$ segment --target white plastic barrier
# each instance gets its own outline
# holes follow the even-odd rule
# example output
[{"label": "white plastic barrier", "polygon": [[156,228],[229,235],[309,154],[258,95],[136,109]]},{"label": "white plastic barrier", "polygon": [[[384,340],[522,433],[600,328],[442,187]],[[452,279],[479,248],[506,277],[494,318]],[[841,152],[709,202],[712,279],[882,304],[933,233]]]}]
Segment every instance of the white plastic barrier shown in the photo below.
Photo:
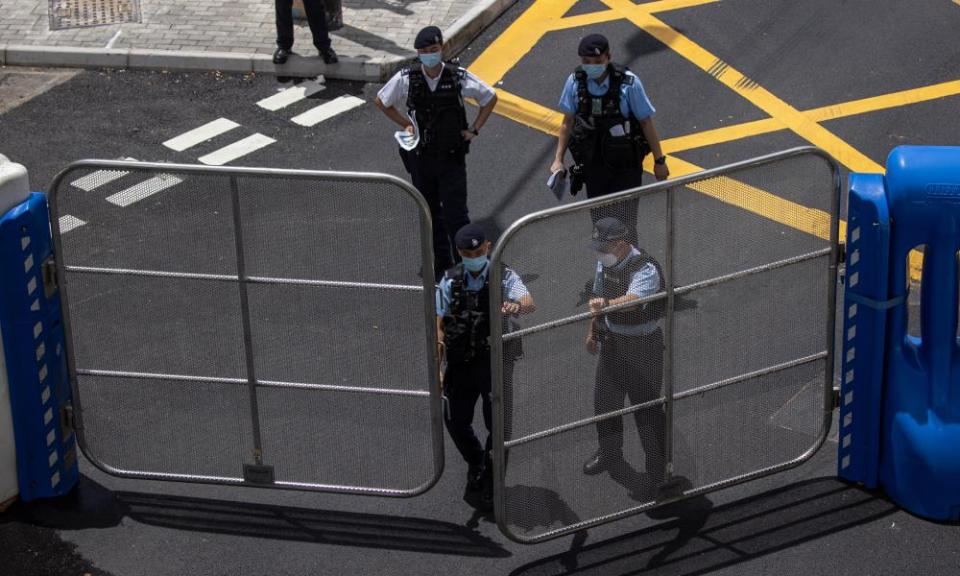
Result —
[{"label": "white plastic barrier", "polygon": [[[2,337],[0,333],[0,508],[18,495],[17,468],[8,376]],[[11,209],[26,200],[29,195],[29,184],[26,170],[22,165],[11,162],[0,153],[0,217]]]}]

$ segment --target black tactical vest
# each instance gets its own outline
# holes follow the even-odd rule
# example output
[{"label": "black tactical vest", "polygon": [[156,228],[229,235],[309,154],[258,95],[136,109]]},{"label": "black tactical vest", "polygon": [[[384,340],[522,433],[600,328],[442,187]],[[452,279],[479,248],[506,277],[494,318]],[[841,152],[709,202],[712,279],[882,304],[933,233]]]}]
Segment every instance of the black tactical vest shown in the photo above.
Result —
[{"label": "black tactical vest", "polygon": [[[644,157],[650,150],[639,122],[632,114],[625,118],[620,109],[621,86],[634,83],[634,77],[627,74],[627,68],[611,62],[608,66],[609,83],[607,92],[600,96],[593,96],[588,89],[588,76],[581,66],[574,71],[577,88],[577,109],[568,147],[577,164],[589,164],[602,163],[613,169],[637,168]],[[618,124],[623,130],[623,136],[614,136],[609,131]]]},{"label": "black tactical vest", "polygon": [[[655,267],[659,280],[658,292],[665,291],[665,281],[662,269],[659,263],[647,253],[642,252],[628,256],[625,265],[609,268],[603,266],[600,297],[610,300],[624,296],[627,292],[634,274],[649,263]],[[656,321],[663,317],[666,305],[665,300],[661,299],[653,302],[619,311],[605,314],[612,323],[622,325],[638,325]]]},{"label": "black tactical vest", "polygon": [[419,65],[406,70],[409,80],[407,107],[414,114],[420,133],[420,142],[416,150],[422,153],[466,153],[466,143],[460,131],[467,129],[466,113],[461,92],[461,82],[466,72],[457,65],[447,64],[443,69],[435,91],[430,90],[424,73]]},{"label": "black tactical vest", "polygon": [[478,291],[468,290],[466,286],[466,271],[462,262],[446,271],[445,275],[451,282],[450,303],[442,320],[444,329],[444,343],[448,363],[458,363],[470,361],[479,354],[489,349],[488,337],[490,332],[489,311],[489,273],[485,279],[483,287]]}]

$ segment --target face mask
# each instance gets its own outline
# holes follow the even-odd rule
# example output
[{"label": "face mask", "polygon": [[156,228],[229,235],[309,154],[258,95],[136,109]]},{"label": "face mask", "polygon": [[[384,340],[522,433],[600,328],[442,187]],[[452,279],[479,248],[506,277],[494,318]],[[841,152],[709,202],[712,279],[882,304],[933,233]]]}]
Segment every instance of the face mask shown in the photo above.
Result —
[{"label": "face mask", "polygon": [[434,53],[420,53],[418,56],[420,61],[425,67],[430,68],[437,66],[442,61],[442,55],[439,51]]},{"label": "face mask", "polygon": [[599,79],[602,76],[606,69],[606,64],[583,64],[582,67],[588,78],[595,80]]},{"label": "face mask", "polygon": [[463,264],[466,269],[471,272],[481,272],[489,260],[486,255],[477,257],[462,257]]},{"label": "face mask", "polygon": [[619,262],[619,258],[615,254],[607,253],[599,253],[599,260],[603,266],[607,268],[615,266]]}]

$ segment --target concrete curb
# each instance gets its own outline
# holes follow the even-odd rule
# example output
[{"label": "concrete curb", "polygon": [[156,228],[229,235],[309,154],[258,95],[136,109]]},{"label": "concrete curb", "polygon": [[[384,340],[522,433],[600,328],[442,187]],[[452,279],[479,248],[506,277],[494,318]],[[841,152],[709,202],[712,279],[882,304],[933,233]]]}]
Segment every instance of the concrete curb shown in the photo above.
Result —
[{"label": "concrete curb", "polygon": [[[292,56],[285,65],[274,65],[270,54],[243,54],[226,52],[182,51],[129,48],[121,49],[0,44],[0,66],[74,67],[87,68],[114,68],[186,71],[217,71],[315,77],[322,74],[327,78],[373,82],[383,82],[412,59],[393,55],[382,55],[371,58],[341,57],[339,64],[327,66],[319,57]],[[517,0],[488,0],[476,6],[456,21],[444,32],[447,56],[454,56],[462,50],[504,11],[514,4]]]},{"label": "concrete curb", "polygon": [[455,56],[459,53],[488,26],[493,22],[518,0],[486,0],[483,4],[477,5],[452,24],[444,33],[447,57]]}]

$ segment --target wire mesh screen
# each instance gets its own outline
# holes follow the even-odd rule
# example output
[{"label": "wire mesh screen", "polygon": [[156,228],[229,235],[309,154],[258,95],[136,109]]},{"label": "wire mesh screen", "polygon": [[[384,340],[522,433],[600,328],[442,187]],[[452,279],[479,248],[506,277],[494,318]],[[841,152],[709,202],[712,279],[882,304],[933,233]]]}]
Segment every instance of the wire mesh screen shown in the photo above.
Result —
[{"label": "wire mesh screen", "polygon": [[[813,453],[827,433],[829,411],[825,410],[832,381],[832,320],[838,182],[834,163],[810,148],[794,150],[652,186],[610,199],[596,199],[531,215],[515,224],[498,243],[493,256],[523,276],[538,308],[494,337],[494,368],[500,368],[497,390],[496,499],[498,525],[509,537],[526,542],[541,541],[795,465]],[[523,356],[518,359],[502,351],[507,342],[522,342]],[[623,227],[609,229],[611,216]]]},{"label": "wire mesh screen", "polygon": [[53,187],[51,207],[57,243],[57,264],[70,336],[69,353],[85,452],[97,465],[122,476],[392,495],[413,495],[431,486],[442,469],[442,441],[435,370],[432,287],[429,217],[419,196],[401,181],[386,176],[141,164],[129,162],[81,162],[64,171]]}]

